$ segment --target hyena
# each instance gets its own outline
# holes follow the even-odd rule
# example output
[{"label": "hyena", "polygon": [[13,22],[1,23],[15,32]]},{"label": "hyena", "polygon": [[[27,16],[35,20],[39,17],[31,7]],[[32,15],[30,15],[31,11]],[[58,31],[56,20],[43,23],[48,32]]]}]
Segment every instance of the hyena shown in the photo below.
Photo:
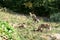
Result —
[{"label": "hyena", "polygon": [[39,25],[38,29],[37,30],[37,31],[41,31],[41,33],[44,29],[44,28],[48,30],[48,31],[52,29],[51,28],[50,24],[46,24],[48,23]]},{"label": "hyena", "polygon": [[31,12],[29,13],[32,18],[35,22],[39,22],[39,19],[35,16],[37,15],[33,14]]}]

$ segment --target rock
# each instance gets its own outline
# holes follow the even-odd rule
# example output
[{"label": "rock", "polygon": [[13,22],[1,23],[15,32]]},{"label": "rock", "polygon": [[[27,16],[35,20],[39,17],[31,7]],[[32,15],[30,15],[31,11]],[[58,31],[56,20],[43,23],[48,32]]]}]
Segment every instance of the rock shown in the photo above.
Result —
[{"label": "rock", "polygon": [[58,34],[54,34],[50,36],[53,38],[55,37],[55,40],[60,40],[60,34],[56,33]]},{"label": "rock", "polygon": [[1,40],[2,40],[1,36],[0,39]]},{"label": "rock", "polygon": [[58,34],[44,34],[40,36],[42,38],[46,40],[60,40],[60,34],[56,33]]}]

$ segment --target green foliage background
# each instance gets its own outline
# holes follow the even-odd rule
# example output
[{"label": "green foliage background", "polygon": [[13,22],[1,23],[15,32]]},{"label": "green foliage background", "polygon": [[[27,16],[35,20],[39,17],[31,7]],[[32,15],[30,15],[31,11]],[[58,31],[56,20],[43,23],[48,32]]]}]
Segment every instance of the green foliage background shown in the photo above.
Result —
[{"label": "green foliage background", "polygon": [[34,13],[38,15],[39,13],[40,17],[42,14],[42,16],[46,16],[47,15],[48,16],[53,13],[60,11],[60,0],[0,0],[0,6],[6,7],[16,12],[17,12],[21,13],[20,12],[26,13],[34,11]]}]

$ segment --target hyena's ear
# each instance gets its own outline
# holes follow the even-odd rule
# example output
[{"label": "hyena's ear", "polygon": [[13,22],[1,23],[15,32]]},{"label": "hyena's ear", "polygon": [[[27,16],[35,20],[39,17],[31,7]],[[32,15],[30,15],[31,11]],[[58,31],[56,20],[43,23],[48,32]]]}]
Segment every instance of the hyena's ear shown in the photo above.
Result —
[{"label": "hyena's ear", "polygon": [[29,14],[31,17],[33,15],[30,11]]}]

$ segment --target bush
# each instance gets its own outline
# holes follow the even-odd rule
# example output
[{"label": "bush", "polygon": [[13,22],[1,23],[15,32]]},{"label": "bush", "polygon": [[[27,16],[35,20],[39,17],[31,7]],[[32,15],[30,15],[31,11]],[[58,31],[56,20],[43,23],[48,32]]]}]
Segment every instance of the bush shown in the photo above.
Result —
[{"label": "bush", "polygon": [[[18,36],[15,30],[12,26],[10,26],[8,22],[0,21],[0,37],[3,39],[4,35],[6,39],[11,40],[20,40],[18,37]],[[3,37],[1,37],[1,36],[2,36]]]},{"label": "bush", "polygon": [[60,13],[55,13],[50,16],[50,21],[55,22],[60,22]]}]

